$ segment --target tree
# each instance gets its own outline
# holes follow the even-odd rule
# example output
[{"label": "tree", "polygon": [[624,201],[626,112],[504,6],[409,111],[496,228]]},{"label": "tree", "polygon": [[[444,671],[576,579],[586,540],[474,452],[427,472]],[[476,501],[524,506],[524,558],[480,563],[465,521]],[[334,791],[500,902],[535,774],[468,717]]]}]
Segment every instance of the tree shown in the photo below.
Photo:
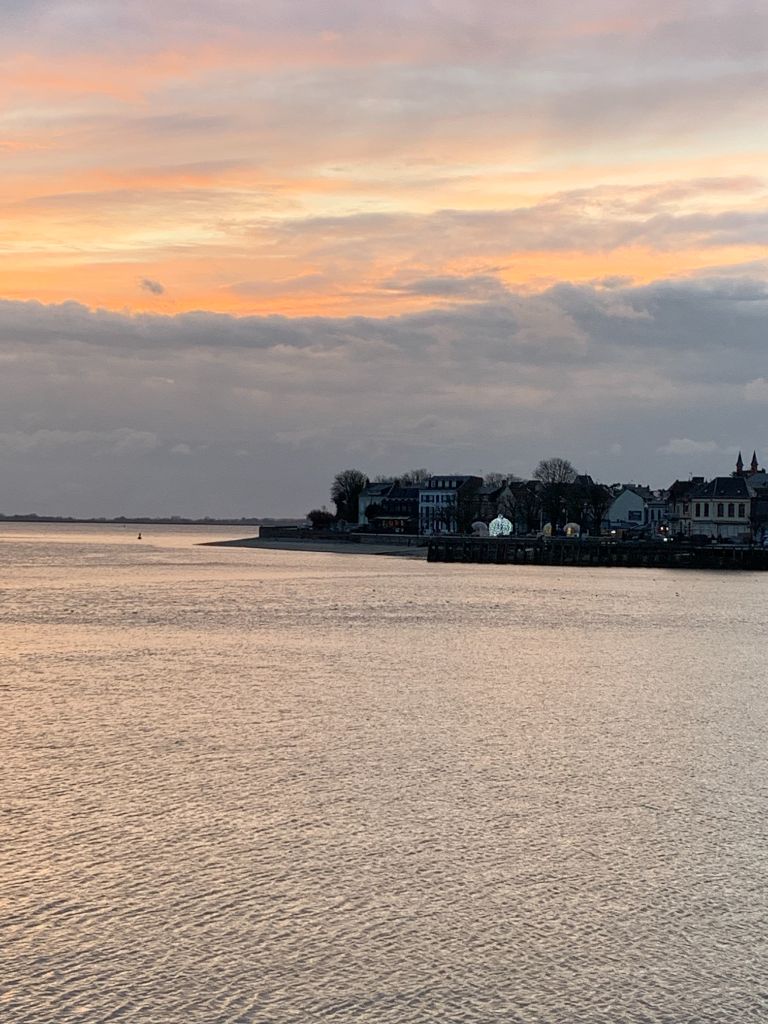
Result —
[{"label": "tree", "polygon": [[406,472],[399,477],[401,485],[405,487],[410,486],[424,486],[430,477],[430,472],[425,468],[417,468]]},{"label": "tree", "polygon": [[539,461],[533,476],[544,485],[553,484],[568,484],[575,481],[577,473],[570,460],[556,457]]},{"label": "tree", "polygon": [[355,468],[336,473],[330,490],[331,498],[336,506],[338,519],[343,520],[349,523],[358,522],[358,502],[361,491],[368,485],[368,479],[365,474]]},{"label": "tree", "polygon": [[373,501],[365,508],[364,513],[365,518],[370,522],[377,517],[383,515],[384,510],[382,505]]},{"label": "tree", "polygon": [[541,527],[541,500],[535,486],[535,481],[521,483],[515,489],[515,496],[519,512],[519,518],[526,532],[533,533]]},{"label": "tree", "polygon": [[484,475],[484,483],[486,486],[499,487],[506,483],[514,482],[518,480],[518,477],[511,473],[504,474],[497,472],[490,472]]},{"label": "tree", "polygon": [[307,518],[310,522],[313,530],[327,529],[334,523],[334,515],[326,508],[321,509],[314,509],[307,513]]},{"label": "tree", "polygon": [[593,482],[585,487],[584,504],[585,514],[591,525],[591,530],[593,534],[599,535],[602,522],[613,500],[613,496],[610,491],[605,485]]},{"label": "tree", "polygon": [[561,523],[564,517],[566,499],[570,488],[576,479],[578,473],[568,459],[556,457],[540,461],[533,474],[534,478],[540,482],[541,486],[540,498],[545,519],[550,522],[553,533]]}]

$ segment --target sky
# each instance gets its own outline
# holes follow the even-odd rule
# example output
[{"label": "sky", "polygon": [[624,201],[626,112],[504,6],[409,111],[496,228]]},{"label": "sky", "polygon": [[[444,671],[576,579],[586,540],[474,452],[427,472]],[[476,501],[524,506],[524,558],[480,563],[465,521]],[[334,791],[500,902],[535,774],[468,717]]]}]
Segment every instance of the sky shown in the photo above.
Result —
[{"label": "sky", "polygon": [[731,473],[739,450],[768,461],[768,6],[758,0],[386,0],[130,0],[0,0],[0,511],[6,514],[296,516],[327,503],[334,473],[356,467],[373,476],[425,466],[433,472],[530,474],[540,459],[560,455],[598,480],[668,486],[675,478]]}]

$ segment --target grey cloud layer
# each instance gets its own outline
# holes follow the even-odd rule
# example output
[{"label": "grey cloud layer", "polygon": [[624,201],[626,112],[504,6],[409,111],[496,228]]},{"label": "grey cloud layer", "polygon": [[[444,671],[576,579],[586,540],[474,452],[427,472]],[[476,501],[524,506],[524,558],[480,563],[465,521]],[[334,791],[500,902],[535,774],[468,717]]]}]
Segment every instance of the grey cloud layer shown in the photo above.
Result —
[{"label": "grey cloud layer", "polygon": [[172,317],[95,312],[77,304],[0,303],[0,467],[5,481],[3,511],[129,513],[264,514],[298,513],[326,498],[328,476],[344,465],[358,464],[373,473],[424,463],[436,469],[484,470],[503,465],[526,474],[540,457],[557,452],[602,478],[641,476],[658,485],[691,471],[727,471],[720,461],[731,448],[767,445],[765,360],[768,290],[759,280],[722,278],[634,287],[611,281],[611,287],[559,285],[537,296],[506,294],[488,301],[391,318],[238,318],[201,312]]}]

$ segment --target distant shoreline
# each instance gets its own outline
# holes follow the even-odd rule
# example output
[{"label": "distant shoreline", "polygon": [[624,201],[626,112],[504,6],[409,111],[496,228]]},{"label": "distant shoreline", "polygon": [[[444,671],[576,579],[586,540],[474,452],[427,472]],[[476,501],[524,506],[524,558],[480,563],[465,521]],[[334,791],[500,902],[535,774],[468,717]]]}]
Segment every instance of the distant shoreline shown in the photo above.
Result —
[{"label": "distant shoreline", "polygon": [[99,517],[83,518],[29,514],[30,515],[0,515],[0,525],[11,523],[78,525],[109,525],[113,526],[152,525],[218,527],[222,526],[235,527],[285,526],[290,527],[303,525],[305,520],[285,518],[231,518],[215,519],[207,518],[201,519],[174,517],[153,517],[147,516],[107,518]]}]

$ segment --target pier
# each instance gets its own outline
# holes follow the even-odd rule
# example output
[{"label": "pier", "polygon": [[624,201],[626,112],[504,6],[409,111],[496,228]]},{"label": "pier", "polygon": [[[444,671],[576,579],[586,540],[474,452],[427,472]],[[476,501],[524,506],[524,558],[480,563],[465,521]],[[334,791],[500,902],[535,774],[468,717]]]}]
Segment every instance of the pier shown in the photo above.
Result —
[{"label": "pier", "polygon": [[764,571],[768,569],[768,550],[751,545],[693,545],[685,542],[627,541],[609,537],[582,538],[482,537],[438,537],[429,538],[427,560],[431,562],[525,565],[661,568],[684,568],[714,570]]}]

